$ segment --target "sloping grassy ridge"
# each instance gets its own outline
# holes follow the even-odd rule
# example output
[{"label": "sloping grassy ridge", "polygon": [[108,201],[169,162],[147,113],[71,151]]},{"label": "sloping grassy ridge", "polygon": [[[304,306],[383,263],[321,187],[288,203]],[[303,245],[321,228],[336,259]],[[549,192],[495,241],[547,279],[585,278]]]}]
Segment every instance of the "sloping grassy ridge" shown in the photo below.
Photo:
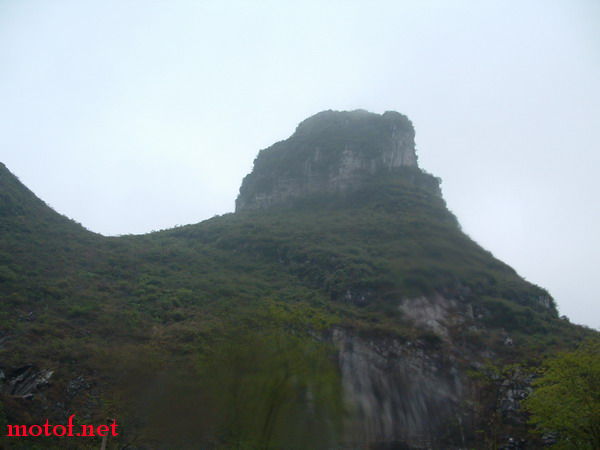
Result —
[{"label": "sloping grassy ridge", "polygon": [[[466,301],[481,307],[488,337],[503,328],[522,337],[520,350],[512,352],[512,357],[577,342],[588,332],[558,319],[554,305],[545,308],[540,300],[549,296],[546,291],[527,282],[465,235],[441,198],[425,186],[437,183],[434,178],[415,169],[396,170],[374,179],[368,186],[352,194],[310,197],[268,210],[224,215],[196,224],[139,236],[105,237],[92,233],[48,208],[2,166],[0,170],[0,339],[0,368],[6,374],[27,364],[55,371],[50,386],[29,400],[3,396],[8,423],[38,423],[42,417],[61,421],[71,410],[89,421],[103,420],[109,413],[123,418],[126,440],[161,439],[147,430],[157,429],[151,418],[140,419],[141,411],[160,408],[160,401],[150,408],[142,402],[160,385],[163,392],[202,399],[209,405],[219,401],[206,395],[207,366],[215,373],[241,360],[240,372],[253,371],[257,386],[275,382],[270,378],[299,358],[280,355],[310,354],[310,366],[298,368],[310,380],[317,380],[313,367],[326,374],[320,400],[323,411],[338,411],[339,401],[333,352],[325,343],[322,352],[313,352],[314,339],[336,326],[350,328],[361,333],[393,335],[404,339],[429,339],[401,314],[397,306],[402,299],[438,293],[468,292]],[[209,424],[201,438],[222,442],[262,442],[266,439],[277,439],[267,427],[228,427],[242,434],[225,436],[219,427],[240,420],[230,417],[212,421],[205,410],[198,416],[180,411],[176,414]],[[219,358],[235,348],[246,348],[243,343],[254,342],[253,348],[261,355],[270,355],[274,344],[284,349],[250,368],[251,360]],[[308,415],[300,403],[285,406],[301,425]],[[284,378],[287,392],[305,392],[307,387]],[[69,386],[81,376],[87,387],[71,396]],[[282,433],[299,438],[299,431],[279,424]],[[253,417],[258,413],[242,410],[238,417]],[[494,344],[484,336],[480,345]]]}]

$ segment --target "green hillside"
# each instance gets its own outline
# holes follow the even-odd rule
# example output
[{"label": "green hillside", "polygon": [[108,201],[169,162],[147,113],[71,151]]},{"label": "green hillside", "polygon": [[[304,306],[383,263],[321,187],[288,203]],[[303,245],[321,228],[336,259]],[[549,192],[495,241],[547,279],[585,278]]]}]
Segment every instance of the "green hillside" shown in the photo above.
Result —
[{"label": "green hillside", "polygon": [[[99,423],[107,417],[118,417],[123,432],[113,445],[154,448],[328,448],[348,440],[344,427],[352,408],[342,399],[343,372],[338,368],[335,329],[370,343],[397,342],[430,359],[447,358],[465,381],[469,367],[485,363],[485,352],[493,351],[493,363],[529,363],[554,350],[572,348],[593,332],[558,318],[555,304],[545,290],[522,279],[517,273],[467,237],[437,191],[438,180],[415,167],[399,167],[366,178],[359,188],[347,193],[328,192],[299,197],[271,207],[228,214],[195,224],[140,236],[105,237],[90,232],[46,206],[2,165],[0,173],[0,367],[3,372],[2,398],[6,423],[38,423],[47,418],[59,424],[72,412],[84,423]],[[447,314],[435,327],[423,326],[412,314],[411,300],[449,298]],[[25,366],[53,372],[49,382],[32,388],[31,395],[14,395],[16,373]],[[64,448],[66,440],[50,438],[34,441],[43,448]],[[12,440],[13,448],[31,448],[32,440]],[[93,439],[68,445],[97,447]],[[452,449],[455,437],[439,436]],[[462,439],[477,439],[473,428]],[[505,345],[507,335],[515,344]]]}]

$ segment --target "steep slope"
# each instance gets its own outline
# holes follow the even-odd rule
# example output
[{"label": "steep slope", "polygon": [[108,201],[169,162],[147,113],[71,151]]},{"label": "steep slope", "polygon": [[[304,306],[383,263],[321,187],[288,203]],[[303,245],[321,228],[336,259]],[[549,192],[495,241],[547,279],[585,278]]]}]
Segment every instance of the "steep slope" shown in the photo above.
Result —
[{"label": "steep slope", "polygon": [[[72,412],[88,423],[117,415],[124,425],[118,444],[190,448],[224,446],[324,448],[342,444],[352,448],[368,445],[449,448],[476,446],[483,437],[475,432],[499,411],[484,400],[489,385],[470,375],[474,370],[486,375],[485,366],[534,362],[542,353],[570,347],[593,333],[558,318],[553,300],[541,287],[533,286],[466,236],[440,196],[439,180],[418,168],[411,122],[399,113],[326,112],[305,120],[291,137],[258,154],[253,172],[244,179],[236,205],[236,213],[148,235],[108,238],[96,235],[50,210],[2,166],[0,172],[0,239],[1,261],[0,390],[9,423],[36,423],[47,417],[59,424]],[[513,399],[502,405],[503,420],[488,438],[496,442],[501,431],[517,436],[526,432],[510,382],[497,396]],[[46,440],[43,445],[61,447],[65,442]]]},{"label": "steep slope", "polygon": [[[369,251],[362,259],[372,266],[363,273],[349,274],[338,289],[349,292],[351,298],[368,297],[368,286],[363,294],[353,295],[351,280],[363,282],[369,277],[375,278],[372,283],[384,284],[405,296],[411,293],[426,294],[453,284],[476,284],[480,293],[493,294],[555,314],[554,303],[546,292],[525,282],[509,267],[494,258],[463,234],[455,218],[447,209],[441,195],[440,180],[418,169],[413,125],[404,115],[389,111],[381,115],[360,110],[348,112],[325,111],[303,121],[290,138],[260,152],[254,163],[254,169],[243,181],[237,201],[236,211],[241,214],[251,210],[261,210],[250,220],[270,222],[273,217],[293,219],[294,225],[285,230],[285,240],[293,239],[299,233],[304,233],[306,245],[321,234],[321,239],[312,245],[313,251],[324,253],[328,247],[335,249],[337,259],[343,259],[339,252],[345,247],[355,252],[360,248]],[[335,270],[344,270],[343,263],[328,265]],[[337,217],[343,211],[351,211],[351,216]],[[328,267],[321,265],[319,273],[328,273]],[[332,292],[333,297],[339,297],[341,292]],[[380,256],[379,267],[374,261]],[[323,235],[334,238],[323,240]]]},{"label": "steep slope", "polygon": [[[80,225],[57,213],[50,208],[23,185],[4,165],[0,162],[0,237],[3,251],[11,253],[13,257],[18,256],[29,267],[36,267],[42,270],[58,270],[57,258],[64,256],[64,252],[72,251],[79,245],[90,245],[93,241],[94,235]],[[53,254],[53,258],[40,258],[40,252],[47,252]]]},{"label": "steep slope", "polygon": [[5,320],[10,321],[18,320],[21,316],[34,315],[36,309],[48,302],[53,303],[61,297],[61,283],[67,283],[69,279],[73,279],[78,271],[88,269],[91,265],[101,237],[86,230],[82,226],[55,212],[23,185],[4,165],[0,164],[0,291],[3,295],[3,301],[6,312]]}]

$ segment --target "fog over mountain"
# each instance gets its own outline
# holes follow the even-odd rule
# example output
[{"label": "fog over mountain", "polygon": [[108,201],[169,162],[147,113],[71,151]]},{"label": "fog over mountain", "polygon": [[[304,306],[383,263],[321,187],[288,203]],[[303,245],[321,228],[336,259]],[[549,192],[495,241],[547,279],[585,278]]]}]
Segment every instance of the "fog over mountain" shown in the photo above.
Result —
[{"label": "fog over mountain", "polygon": [[301,2],[168,2],[87,2],[65,1],[0,2],[0,159],[21,181],[53,208],[98,233],[109,235],[140,233],[196,222],[234,210],[241,179],[250,172],[257,151],[292,135],[295,124],[320,111],[366,109],[380,114],[390,109],[407,115],[415,126],[419,166],[441,178],[444,198],[467,234],[530,281],[549,290],[560,312],[576,322],[600,329],[600,306],[594,283],[600,262],[598,183],[600,128],[600,5],[594,0],[506,2],[496,1],[369,2],[363,1]]}]

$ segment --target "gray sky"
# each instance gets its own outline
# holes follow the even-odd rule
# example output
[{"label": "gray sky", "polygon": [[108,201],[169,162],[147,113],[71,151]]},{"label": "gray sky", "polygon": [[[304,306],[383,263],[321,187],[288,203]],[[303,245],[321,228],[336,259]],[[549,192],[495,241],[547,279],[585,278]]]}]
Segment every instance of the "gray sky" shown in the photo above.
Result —
[{"label": "gray sky", "polygon": [[470,236],[520,272],[525,278],[548,289],[570,320],[600,329],[600,296],[595,282],[600,279],[600,204],[597,178],[600,167],[600,4],[597,0],[439,1],[164,1],[0,0],[0,160],[51,207],[102,234],[142,233],[203,220],[232,210],[242,177],[249,172],[258,150],[289,136],[301,120],[324,109],[396,110],[409,116],[415,125],[421,167],[443,179],[443,192],[449,206]]}]

